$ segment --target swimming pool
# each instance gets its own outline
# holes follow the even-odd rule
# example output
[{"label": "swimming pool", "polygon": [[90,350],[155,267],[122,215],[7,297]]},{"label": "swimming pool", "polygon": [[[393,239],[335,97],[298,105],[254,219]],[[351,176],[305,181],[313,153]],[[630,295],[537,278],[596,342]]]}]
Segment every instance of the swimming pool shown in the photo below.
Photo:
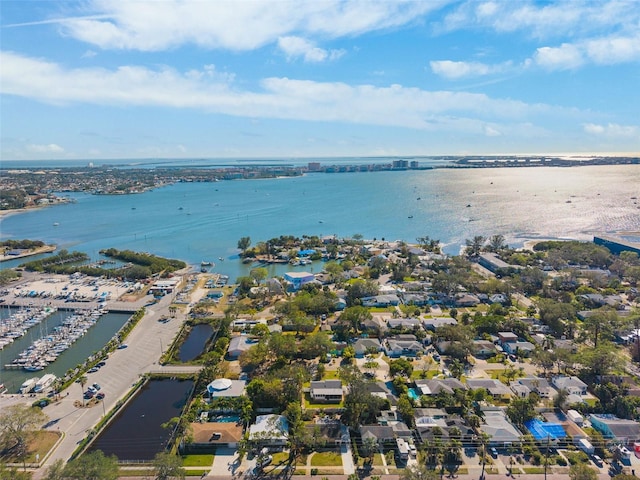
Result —
[{"label": "swimming pool", "polygon": [[417,400],[419,399],[419,395],[418,394],[414,388],[409,388],[408,391],[408,397],[413,400]]},{"label": "swimming pool", "polygon": [[216,416],[210,417],[209,421],[211,422],[222,423],[237,423],[240,421],[240,417],[237,415],[218,415]]}]

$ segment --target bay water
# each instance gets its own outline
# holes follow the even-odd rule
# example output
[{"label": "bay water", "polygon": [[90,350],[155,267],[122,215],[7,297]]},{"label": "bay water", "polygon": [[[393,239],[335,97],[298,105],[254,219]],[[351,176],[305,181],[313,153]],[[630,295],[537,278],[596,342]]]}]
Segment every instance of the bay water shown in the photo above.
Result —
[{"label": "bay water", "polygon": [[[6,216],[0,220],[0,239],[39,239],[66,249],[84,251],[97,260],[99,250],[110,247],[150,252],[161,256],[181,259],[197,267],[202,260],[216,262],[213,271],[229,275],[232,281],[239,275],[246,275],[251,267],[242,263],[238,257],[237,242],[242,236],[250,236],[252,244],[282,235],[334,235],[346,238],[360,233],[365,239],[405,240],[410,243],[425,235],[441,240],[446,253],[457,254],[468,238],[479,235],[503,234],[510,246],[520,246],[528,239],[557,238],[591,240],[594,234],[619,231],[640,232],[640,165],[614,165],[614,166],[489,168],[468,169],[442,168],[432,170],[343,173],[312,173],[299,177],[202,183],[178,183],[141,194],[110,196],[71,194],[76,202]],[[271,275],[294,269],[319,271],[322,267],[316,264],[307,267],[269,266]],[[2,269],[13,266],[24,261],[3,262]]]}]

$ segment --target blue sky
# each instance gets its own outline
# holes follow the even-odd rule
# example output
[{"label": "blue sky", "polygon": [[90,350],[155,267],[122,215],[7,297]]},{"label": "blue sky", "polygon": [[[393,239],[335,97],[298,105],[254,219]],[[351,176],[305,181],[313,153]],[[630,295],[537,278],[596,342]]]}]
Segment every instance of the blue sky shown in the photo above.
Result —
[{"label": "blue sky", "polygon": [[640,153],[640,2],[635,0],[555,1],[500,0],[356,1],[325,0],[309,1],[123,1],[92,0],[55,2],[1,0],[0,87],[1,159],[51,159],[366,156],[407,155]]}]

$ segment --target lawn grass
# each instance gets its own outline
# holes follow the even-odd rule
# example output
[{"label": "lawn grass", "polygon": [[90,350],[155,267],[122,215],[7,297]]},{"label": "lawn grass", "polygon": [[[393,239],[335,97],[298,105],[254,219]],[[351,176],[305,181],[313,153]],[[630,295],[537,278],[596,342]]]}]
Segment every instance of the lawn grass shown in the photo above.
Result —
[{"label": "lawn grass", "polygon": [[342,458],[340,453],[331,451],[325,452],[315,452],[311,458],[311,467],[334,466],[342,466]]},{"label": "lawn grass", "polygon": [[325,372],[323,376],[323,380],[339,379],[339,375],[337,370],[325,370]]},{"label": "lawn grass", "polygon": [[534,466],[528,467],[524,466],[526,467],[521,467],[525,474],[543,474],[544,472],[544,467],[540,467]]},{"label": "lawn grass", "polygon": [[53,447],[60,437],[61,433],[56,431],[40,430],[33,437],[29,442],[28,449],[28,454],[26,458],[18,458],[12,455],[7,455],[0,458],[3,463],[37,463],[36,456],[38,455],[39,460],[43,460],[47,454]]},{"label": "lawn grass", "polygon": [[208,467],[212,465],[214,460],[215,455],[211,454],[191,454],[189,455],[182,456],[183,464],[184,467]]},{"label": "lawn grass", "polygon": [[118,471],[118,478],[127,477],[155,477],[154,472],[155,473],[153,469],[134,469],[120,468]]}]

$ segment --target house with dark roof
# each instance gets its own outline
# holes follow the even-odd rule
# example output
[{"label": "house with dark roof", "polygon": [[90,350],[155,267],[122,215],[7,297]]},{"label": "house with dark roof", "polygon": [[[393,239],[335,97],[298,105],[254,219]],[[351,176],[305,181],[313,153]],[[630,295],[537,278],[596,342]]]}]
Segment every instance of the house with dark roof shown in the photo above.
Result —
[{"label": "house with dark roof", "polygon": [[435,318],[429,318],[423,320],[423,325],[425,329],[429,330],[434,331],[438,328],[445,325],[458,325],[458,321],[450,317],[437,317]]},{"label": "house with dark roof", "polygon": [[489,394],[495,398],[503,398],[511,396],[511,390],[505,385],[497,379],[490,379],[480,378],[478,379],[467,379],[467,385],[469,389],[474,390],[482,388],[486,389]]},{"label": "house with dark roof", "polygon": [[331,403],[340,403],[343,398],[343,389],[341,380],[325,380],[321,381],[312,381],[310,387],[310,397],[314,402]]},{"label": "house with dark roof", "polygon": [[368,438],[372,438],[376,440],[379,444],[384,443],[395,441],[395,434],[393,429],[391,426],[373,425],[363,425],[358,428],[363,441]]}]

